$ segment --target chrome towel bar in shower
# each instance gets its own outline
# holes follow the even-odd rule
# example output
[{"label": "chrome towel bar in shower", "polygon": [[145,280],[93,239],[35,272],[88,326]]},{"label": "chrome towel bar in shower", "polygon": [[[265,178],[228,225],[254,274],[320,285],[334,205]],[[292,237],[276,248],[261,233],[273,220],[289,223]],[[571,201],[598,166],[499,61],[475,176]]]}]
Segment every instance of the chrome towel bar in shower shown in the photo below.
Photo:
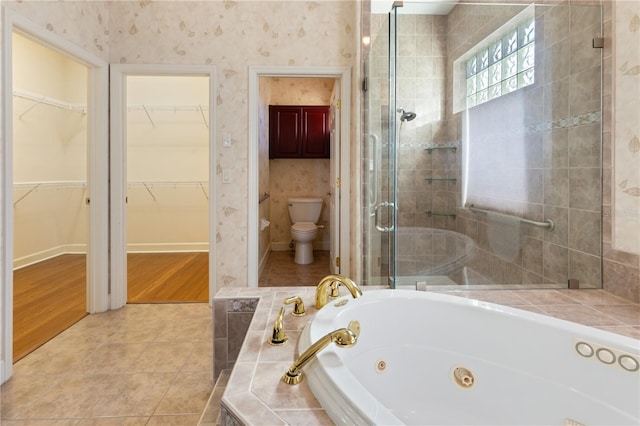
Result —
[{"label": "chrome towel bar in shower", "polygon": [[555,223],[550,219],[548,219],[543,222],[535,221],[528,219],[522,218],[518,216],[502,213],[487,210],[478,208],[473,205],[471,205],[467,208],[471,211],[475,213],[484,213],[490,215],[511,219],[518,219],[520,222],[525,223],[530,225],[549,229],[549,231],[553,231],[555,228]]}]

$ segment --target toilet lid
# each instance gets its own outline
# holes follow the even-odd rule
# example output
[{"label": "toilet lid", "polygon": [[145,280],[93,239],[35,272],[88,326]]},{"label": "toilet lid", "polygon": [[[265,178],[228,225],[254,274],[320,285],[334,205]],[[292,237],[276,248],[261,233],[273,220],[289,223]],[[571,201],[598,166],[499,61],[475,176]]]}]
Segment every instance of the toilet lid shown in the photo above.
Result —
[{"label": "toilet lid", "polygon": [[301,232],[312,232],[316,230],[318,226],[311,222],[298,222],[293,225],[291,229],[294,231]]}]

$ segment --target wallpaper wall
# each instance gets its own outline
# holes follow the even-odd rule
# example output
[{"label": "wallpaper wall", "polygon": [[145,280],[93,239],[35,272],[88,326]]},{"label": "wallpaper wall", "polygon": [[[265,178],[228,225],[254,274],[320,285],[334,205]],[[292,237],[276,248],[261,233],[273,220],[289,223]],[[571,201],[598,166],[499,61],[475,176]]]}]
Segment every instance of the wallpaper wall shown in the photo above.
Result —
[{"label": "wallpaper wall", "polygon": [[[247,286],[248,160],[248,66],[354,66],[357,57],[358,21],[358,3],[349,1],[179,1],[171,2],[143,0],[138,1],[90,2],[79,1],[59,2],[2,2],[9,8],[112,63],[194,64],[215,66],[218,73],[216,108],[218,153],[217,174],[221,174],[222,166],[232,169],[232,184],[223,184],[217,179],[218,198],[215,273],[217,286]],[[231,133],[233,142],[230,148],[222,148],[222,133]],[[358,108],[352,108],[354,118]]]},{"label": "wallpaper wall", "polygon": [[[632,252],[633,240],[637,247],[640,231],[638,198],[633,196],[640,181],[638,174],[640,169],[640,162],[633,133],[639,137],[638,126],[639,103],[637,94],[639,90],[638,82],[640,77],[637,73],[640,62],[640,56],[638,40],[640,36],[640,0],[628,1],[603,1],[605,46],[603,53],[603,222],[603,258],[602,267],[604,288],[617,295],[636,302],[640,302],[640,254]],[[629,101],[625,107],[630,109],[626,112],[619,107],[622,100]],[[625,209],[625,215],[616,214],[619,208]],[[625,94],[632,95],[628,99],[618,97]],[[616,204],[625,200],[622,206]],[[630,246],[625,248],[620,244]]]},{"label": "wallpaper wall", "polygon": [[615,25],[617,36],[614,47],[616,52],[613,78],[615,82],[614,103],[615,119],[614,152],[615,157],[614,198],[614,215],[613,246],[618,249],[640,254],[640,239],[637,234],[640,224],[640,119],[640,49],[640,1],[629,1],[615,3]]}]

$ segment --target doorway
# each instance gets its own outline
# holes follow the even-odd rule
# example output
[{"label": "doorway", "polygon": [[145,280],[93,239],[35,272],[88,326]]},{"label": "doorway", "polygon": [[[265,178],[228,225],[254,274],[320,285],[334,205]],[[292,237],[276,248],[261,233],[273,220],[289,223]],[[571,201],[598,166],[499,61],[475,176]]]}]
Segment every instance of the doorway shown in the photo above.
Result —
[{"label": "doorway", "polygon": [[[336,78],[261,77],[260,82],[260,112],[267,115],[260,125],[260,137],[259,182],[261,198],[259,203],[260,215],[259,256],[260,260],[259,286],[276,286],[309,285],[316,283],[331,272],[331,260],[330,253],[332,229],[340,224],[331,222],[331,176],[332,162],[330,146],[330,113],[334,89],[337,83]],[[292,224],[288,210],[288,200],[293,198],[314,198],[322,203],[317,225],[317,235],[312,243],[312,258],[304,259],[304,264],[298,264],[294,259],[298,250],[290,232]],[[299,154],[280,153],[271,139],[278,133],[272,127],[278,127],[280,113],[294,112],[295,124],[286,119],[282,124],[280,140],[284,143],[292,139],[297,140]],[[302,147],[307,139],[311,137],[309,127],[318,131],[316,136],[323,146],[317,151],[306,153]],[[316,126],[306,124],[308,114],[316,114],[319,118]],[[284,131],[289,128],[301,130],[291,135]]]},{"label": "doorway", "polygon": [[88,221],[86,198],[87,166],[87,67],[55,51],[14,32],[13,37],[13,224],[14,342],[13,361],[17,361],[86,315],[86,261]]},{"label": "doorway", "polygon": [[[109,309],[108,288],[108,200],[107,63],[8,10],[3,10],[3,26],[5,30],[2,49],[3,71],[3,128],[4,148],[2,186],[2,275],[3,286],[0,301],[1,320],[0,383],[11,377],[13,362],[59,333],[88,313],[102,312]],[[44,269],[34,275],[30,269]]]},{"label": "doorway", "polygon": [[[324,236],[329,253],[329,257],[325,275],[331,273],[350,274],[349,255],[349,176],[350,104],[341,98],[350,96],[350,72],[349,68],[313,67],[271,67],[267,68],[251,67],[250,72],[249,103],[249,232],[248,238],[249,257],[249,286],[255,287],[259,286],[260,270],[265,263],[265,254],[270,251],[271,238],[265,242],[264,230],[272,226],[268,218],[274,216],[268,201],[271,197],[268,180],[268,152],[268,138],[265,134],[268,107],[270,96],[266,83],[269,79],[286,80],[285,84],[306,79],[310,81],[331,81],[333,91],[330,97],[332,124],[331,156],[325,178],[328,190],[323,194],[323,209],[330,218],[327,223],[331,226]],[[287,249],[290,241],[287,237],[290,226],[285,195],[278,217],[285,215],[285,224],[275,231],[285,236],[283,242]],[[284,260],[291,260],[288,266],[297,267],[290,258]],[[314,284],[303,280],[304,285]],[[322,239],[316,242],[322,247]]]},{"label": "doorway", "polygon": [[[122,226],[114,231],[112,271],[123,280],[124,285],[115,290],[116,304],[138,303],[208,302],[210,293],[211,269],[212,202],[216,199],[211,193],[214,121],[211,106],[213,81],[211,68],[201,68],[149,66],[112,66],[112,109],[116,118],[112,122],[112,157],[121,159],[112,163],[112,215]],[[114,122],[121,120],[119,128]]]}]

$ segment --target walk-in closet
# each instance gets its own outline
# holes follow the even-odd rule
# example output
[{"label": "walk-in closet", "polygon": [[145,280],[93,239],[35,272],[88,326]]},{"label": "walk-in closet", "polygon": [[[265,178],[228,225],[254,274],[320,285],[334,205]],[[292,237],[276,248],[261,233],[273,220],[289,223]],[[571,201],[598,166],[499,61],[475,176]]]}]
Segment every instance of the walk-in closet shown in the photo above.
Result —
[{"label": "walk-in closet", "polygon": [[208,302],[209,213],[209,76],[130,75],[126,77],[126,180],[127,184],[126,225],[127,253],[127,302],[132,303],[177,302]]},{"label": "walk-in closet", "polygon": [[87,182],[87,79],[88,71],[86,67],[51,49],[18,34],[13,35],[13,141],[12,146],[13,162],[14,306],[14,360],[18,360],[86,315],[87,267],[87,249],[89,236]]}]

